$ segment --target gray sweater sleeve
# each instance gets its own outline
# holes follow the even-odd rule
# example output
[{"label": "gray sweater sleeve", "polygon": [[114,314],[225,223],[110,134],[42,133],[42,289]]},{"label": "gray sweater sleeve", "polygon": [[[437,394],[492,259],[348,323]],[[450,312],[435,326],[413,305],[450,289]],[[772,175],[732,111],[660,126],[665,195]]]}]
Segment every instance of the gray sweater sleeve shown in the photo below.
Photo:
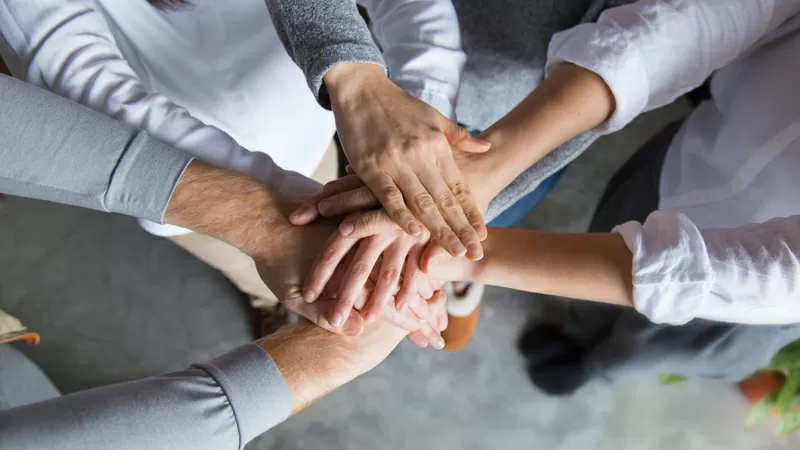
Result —
[{"label": "gray sweater sleeve", "polygon": [[0,192],[13,195],[35,198],[99,210],[119,213],[161,222],[174,187],[191,159],[188,155],[165,145],[143,132],[132,130],[121,123],[78,104],[15,79],[0,74]]},{"label": "gray sweater sleeve", "polygon": [[92,449],[189,449],[210,450],[241,449],[254,438],[285,419],[291,413],[291,397],[284,380],[269,355],[256,345],[248,344],[208,363],[194,365],[186,370],[85,391],[0,412],[0,448],[40,450],[57,448],[65,450]]},{"label": "gray sweater sleeve", "polygon": [[327,71],[337,64],[351,62],[374,63],[386,68],[380,51],[373,39],[369,29],[357,10],[355,0],[266,0],[269,11],[279,36],[288,53],[304,73],[310,88],[322,106],[330,110],[330,101],[322,80]]}]

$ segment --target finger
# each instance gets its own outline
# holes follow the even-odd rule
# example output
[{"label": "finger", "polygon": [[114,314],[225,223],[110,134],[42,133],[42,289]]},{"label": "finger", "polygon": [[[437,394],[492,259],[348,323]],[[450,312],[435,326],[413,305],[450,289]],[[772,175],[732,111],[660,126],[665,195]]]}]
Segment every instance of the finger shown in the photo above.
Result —
[{"label": "finger", "polygon": [[485,140],[476,137],[470,134],[467,130],[444,117],[440,115],[440,122],[442,125],[442,130],[446,137],[451,147],[459,151],[470,153],[483,153],[487,151],[491,148],[491,143]]},{"label": "finger", "polygon": [[437,218],[436,222],[430,230],[433,238],[443,246],[452,256],[461,256],[466,254],[471,258],[481,258],[483,254],[482,247],[477,233],[468,220],[458,201],[448,185],[438,171],[426,170],[419,174],[420,180],[435,201],[438,210],[441,214],[441,221]]},{"label": "finger", "polygon": [[[294,305],[286,305],[289,309],[296,312],[325,330],[338,334],[344,334],[354,336],[360,334],[363,329],[364,323],[363,318],[354,310],[341,327],[335,327],[328,321],[328,312],[331,307],[335,306],[335,302],[330,299],[323,299],[312,304],[306,303],[298,299]],[[416,327],[419,328],[419,323]]]},{"label": "finger", "polygon": [[318,194],[289,215],[289,220],[291,224],[299,226],[307,225],[317,219],[320,215],[317,209],[317,204],[320,199],[319,194]]},{"label": "finger", "polygon": [[352,262],[348,269],[343,283],[340,289],[336,308],[332,311],[329,319],[332,325],[337,326],[341,324],[344,318],[348,316],[368,280],[378,258],[385,249],[387,245],[380,236],[374,236],[359,241],[359,245]]},{"label": "finger", "polygon": [[[443,245],[451,249],[457,255],[466,253],[466,249],[444,219],[436,202],[429,191],[423,184],[416,174],[412,174],[404,176],[402,181],[399,185],[405,198],[409,199],[409,206],[415,215],[431,233],[432,237],[436,240],[444,243]],[[449,192],[445,183],[440,179],[440,189]],[[458,205],[453,198],[452,204]]]},{"label": "finger", "polygon": [[343,220],[339,227],[340,234],[346,236],[351,239],[360,239],[384,233],[394,232],[398,230],[398,226],[383,209],[379,209],[372,211],[352,215]]},{"label": "finger", "polygon": [[398,239],[389,246],[383,254],[378,279],[370,301],[367,307],[362,312],[367,322],[372,322],[376,320],[385,306],[392,300],[392,295],[400,280],[401,273],[409,250],[414,243],[406,239]]},{"label": "finger", "polygon": [[365,185],[357,176],[352,175],[343,177],[332,181],[323,186],[323,189],[300,208],[289,215],[289,221],[294,225],[302,226],[312,222],[318,218],[320,214],[319,207],[320,202],[329,197],[345,192],[357,189]]},{"label": "finger", "polygon": [[[480,241],[485,240],[488,234],[482,212],[478,206],[476,201],[468,185],[463,181],[463,177],[452,158],[441,162],[440,167],[443,178],[451,192],[458,202],[469,225],[476,233]],[[484,254],[480,245],[473,247],[468,246],[468,257],[474,261],[481,259]],[[457,229],[457,234],[462,237],[461,233]]]},{"label": "finger", "polygon": [[425,348],[429,345],[429,341],[426,336],[422,332],[418,331],[410,332],[407,337],[412,343],[420,348]]},{"label": "finger", "polygon": [[422,233],[422,228],[406,204],[404,196],[405,191],[401,190],[403,186],[398,186],[392,178],[385,171],[369,179],[363,179],[383,206],[390,218],[403,230],[408,234],[412,236],[416,236]]},{"label": "finger", "polygon": [[305,281],[303,291],[303,300],[310,303],[319,297],[330,280],[332,276],[343,259],[358,241],[342,236],[338,233],[333,233],[324,246],[322,250],[317,256]]},{"label": "finger", "polygon": [[431,273],[436,265],[450,258],[450,256],[438,243],[430,242],[423,251],[419,261],[420,270],[425,273]]},{"label": "finger", "polygon": [[371,209],[381,205],[367,185],[362,187],[333,195],[322,200],[317,206],[319,213],[326,217],[330,217],[343,215],[367,209]]},{"label": "finger", "polygon": [[345,169],[347,174],[350,175],[354,175],[356,174],[354,169],[353,169],[352,165],[348,164]]},{"label": "finger", "polygon": [[432,327],[430,323],[423,323],[419,330],[415,333],[420,333],[434,349],[440,350],[444,348],[445,343],[439,332]]},{"label": "finger", "polygon": [[423,295],[424,293],[418,291],[419,279],[421,273],[419,265],[420,252],[420,246],[416,245],[410,250],[405,262],[403,270],[403,282],[399,291],[395,298],[395,306],[398,311],[403,311],[412,299],[412,296],[416,294]]},{"label": "finger", "polygon": [[430,309],[432,318],[430,321],[439,332],[443,332],[448,326],[448,318],[446,308],[447,295],[439,289],[431,298],[428,302]]}]

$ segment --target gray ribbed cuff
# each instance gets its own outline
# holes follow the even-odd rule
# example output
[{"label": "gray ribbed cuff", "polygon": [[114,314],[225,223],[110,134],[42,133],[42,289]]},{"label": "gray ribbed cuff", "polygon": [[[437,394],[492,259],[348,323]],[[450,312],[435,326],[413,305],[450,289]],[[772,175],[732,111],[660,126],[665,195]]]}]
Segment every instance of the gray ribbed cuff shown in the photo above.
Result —
[{"label": "gray ribbed cuff", "polygon": [[210,374],[219,384],[228,398],[235,415],[239,430],[241,442],[240,448],[259,435],[288,418],[292,410],[291,394],[281,373],[269,355],[255,344],[247,344],[209,362],[194,365]]},{"label": "gray ribbed cuff", "polygon": [[318,52],[316,56],[305,70],[308,79],[308,83],[313,93],[317,94],[317,99],[321,106],[327,109],[331,109],[331,104],[328,92],[323,82],[324,75],[331,69],[337,65],[343,63],[372,63],[380,66],[386,71],[386,66],[378,48],[374,45],[355,44],[351,43],[346,43],[322,48]]},{"label": "gray ribbed cuff", "polygon": [[166,145],[142,132],[133,138],[118,164],[111,178],[104,200],[106,209],[111,212],[115,212],[162,223],[165,212],[172,194],[178,181],[192,159],[189,155]]}]

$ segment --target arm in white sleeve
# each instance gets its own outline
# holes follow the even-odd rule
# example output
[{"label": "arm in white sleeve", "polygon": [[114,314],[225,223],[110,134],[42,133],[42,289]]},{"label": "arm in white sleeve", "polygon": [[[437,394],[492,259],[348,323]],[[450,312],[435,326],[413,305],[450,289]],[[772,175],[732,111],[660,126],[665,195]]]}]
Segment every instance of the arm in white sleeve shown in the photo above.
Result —
[{"label": "arm in white sleeve", "polygon": [[372,23],[372,30],[382,49],[384,59],[388,67],[390,77],[396,84],[412,95],[429,104],[451,120],[455,120],[455,105],[461,74],[466,58],[461,46],[461,36],[456,12],[451,0],[358,0],[366,8]]},{"label": "arm in white sleeve", "polygon": [[[163,95],[148,91],[120,52],[106,21],[92,0],[1,0],[0,5],[0,53],[13,75],[121,121],[131,127],[145,131],[151,136],[178,150],[182,150],[211,164],[242,172],[246,167],[261,181],[280,191],[287,180],[298,178],[294,176],[289,177],[265,154],[246,150],[222,130],[204,123]],[[234,161],[242,167],[230,167],[230,161]],[[316,184],[308,190],[316,190]]]},{"label": "arm in white sleeve", "polygon": [[800,3],[796,0],[642,0],[636,3],[606,10],[595,23],[583,24],[554,35],[549,47],[546,70],[549,75],[559,63],[569,62],[588,69],[600,75],[608,84],[616,99],[616,112],[598,131],[612,132],[620,129],[644,111],[668,104],[681,95],[700,85],[713,71],[726,65],[753,46],[757,41],[800,10]]},{"label": "arm in white sleeve", "polygon": [[643,223],[631,222],[616,227],[614,231],[621,234],[633,256],[633,302],[636,309],[656,323],[683,324],[695,318],[701,318],[726,322],[758,324],[779,324],[800,323],[800,216],[774,219],[764,223],[747,225],[737,228],[699,230],[685,215],[667,211],[655,211]]},{"label": "arm in white sleeve", "polygon": [[208,363],[194,365],[186,370],[84,391],[0,412],[0,448],[41,450],[58,448],[64,450],[105,449],[131,450],[150,449],[206,449],[210,450],[241,449],[251,440],[288,417],[292,409],[291,394],[280,372],[270,356],[256,345],[248,344]]}]

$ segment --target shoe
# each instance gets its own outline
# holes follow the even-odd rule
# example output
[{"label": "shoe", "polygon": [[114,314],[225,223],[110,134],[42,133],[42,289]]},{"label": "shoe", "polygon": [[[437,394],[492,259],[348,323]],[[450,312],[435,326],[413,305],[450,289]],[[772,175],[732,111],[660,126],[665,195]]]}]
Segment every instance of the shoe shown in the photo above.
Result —
[{"label": "shoe", "polygon": [[524,332],[518,344],[518,348],[526,360],[526,370],[531,380],[535,386],[545,393],[552,396],[567,396],[572,394],[585,384],[589,379],[589,375],[584,363],[588,351],[564,333],[558,326],[551,324],[542,324],[531,328]]},{"label": "shoe", "polygon": [[486,285],[478,284],[470,284],[463,294],[457,294],[453,283],[447,283],[442,287],[447,296],[448,327],[442,334],[445,344],[445,350],[452,351],[458,351],[466,347],[474,334],[477,326],[480,310],[480,304]]}]

